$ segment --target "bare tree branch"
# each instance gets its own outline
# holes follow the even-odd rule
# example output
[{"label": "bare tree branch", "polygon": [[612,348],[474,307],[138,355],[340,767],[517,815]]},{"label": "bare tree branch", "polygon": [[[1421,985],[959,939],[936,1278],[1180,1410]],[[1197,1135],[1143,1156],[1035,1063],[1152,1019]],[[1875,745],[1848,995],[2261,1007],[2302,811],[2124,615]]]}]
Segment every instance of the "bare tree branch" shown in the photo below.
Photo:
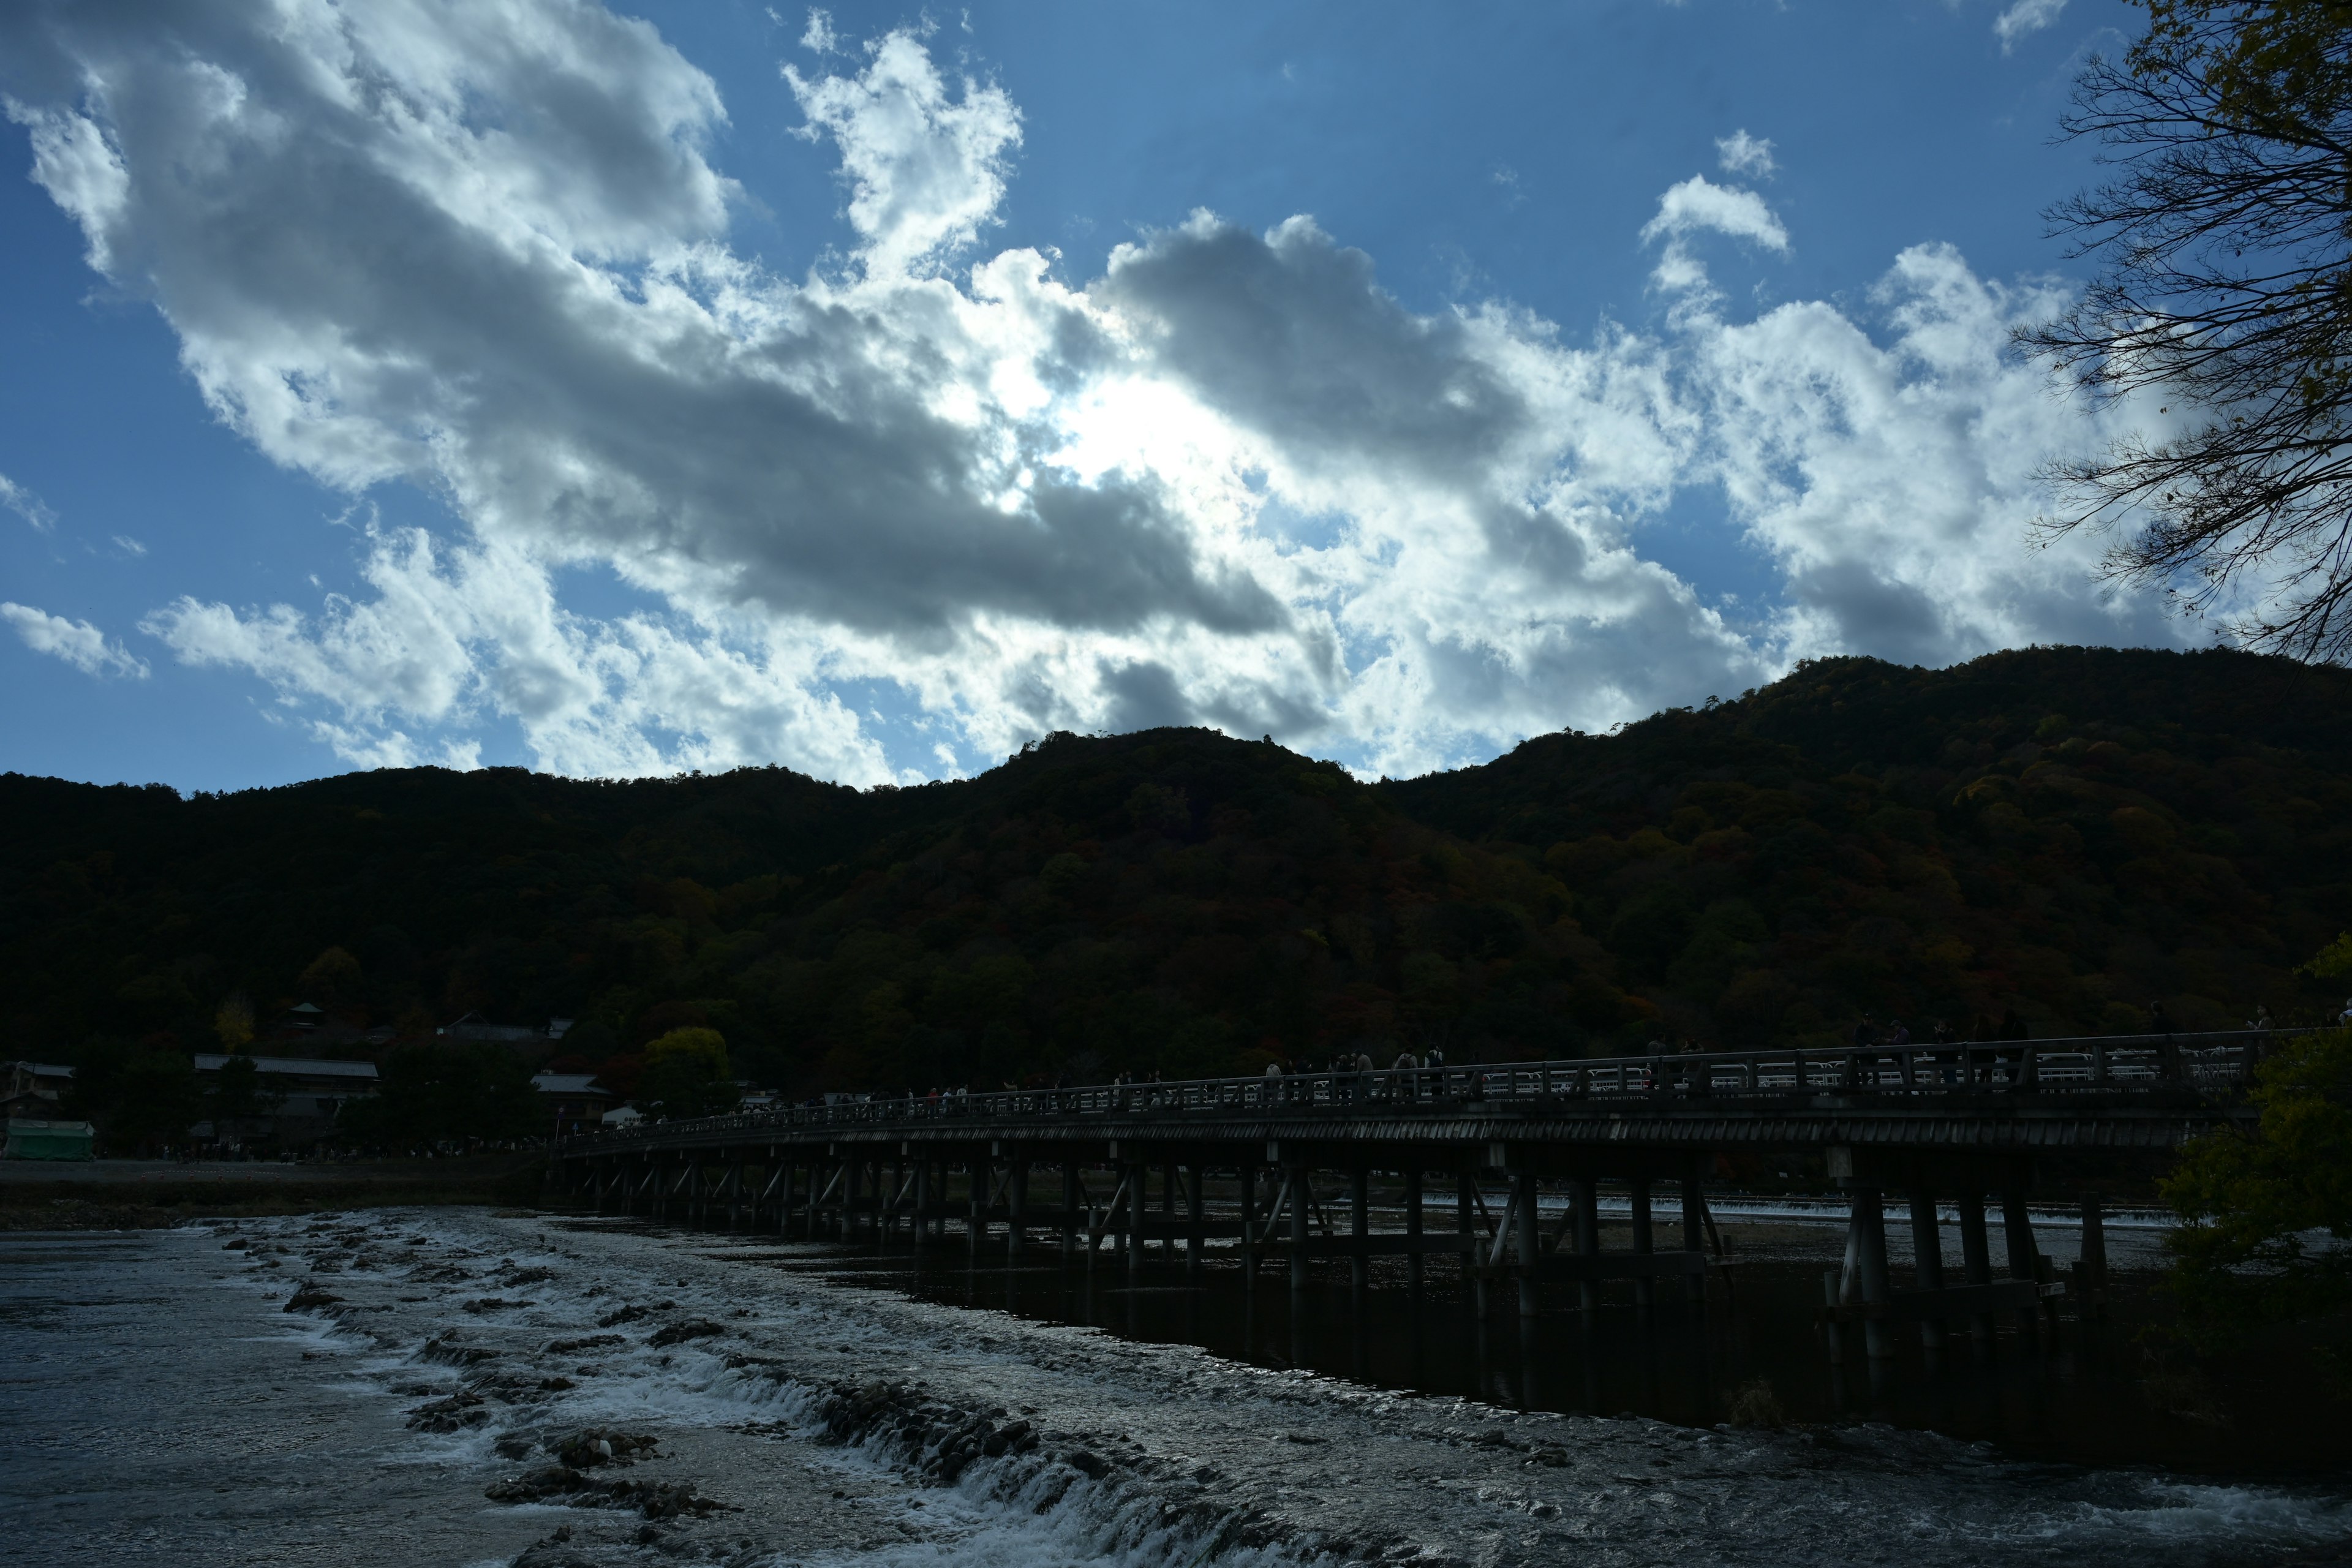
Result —
[{"label": "bare tree branch", "polygon": [[2042,523],[2052,535],[2091,526],[2112,533],[2108,569],[2125,578],[2160,584],[2199,612],[2259,589],[2263,607],[2231,623],[2248,642],[2307,658],[2340,659],[2352,653],[2352,0],[2147,0],[2150,30],[2121,63],[2095,57],[2079,77],[2065,133],[2096,139],[2118,176],[2052,209],[2052,226],[2102,268],[2078,300],[2053,321],[2020,331],[2020,343],[2068,373],[2096,400],[2150,394],[2189,419],[2184,433],[2158,441],[2127,437],[2098,458],[2053,467],[2063,510]]}]

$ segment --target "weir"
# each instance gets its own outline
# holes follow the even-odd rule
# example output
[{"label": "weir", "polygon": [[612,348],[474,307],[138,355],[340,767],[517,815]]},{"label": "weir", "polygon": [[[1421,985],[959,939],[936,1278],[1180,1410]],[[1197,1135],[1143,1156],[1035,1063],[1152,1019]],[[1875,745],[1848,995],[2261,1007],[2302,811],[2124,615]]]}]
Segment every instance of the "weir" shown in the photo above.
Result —
[{"label": "weir", "polygon": [[[1824,1279],[1823,1324],[1833,1361],[1855,1324],[1874,1364],[1895,1356],[1898,1335],[1914,1327],[1929,1353],[1941,1352],[1955,1325],[1986,1343],[2005,1312],[2031,1335],[2048,1326],[2066,1289],[2036,1247],[2027,1204],[2054,1187],[2081,1193],[2085,1240],[2073,1284],[2078,1312],[2095,1313],[2105,1289],[2098,1184],[2221,1124],[2251,1120],[2242,1089],[2286,1030],[2201,1035],[1674,1055],[837,1100],[760,1112],[637,1125],[563,1138],[554,1150],[556,1180],[604,1212],[813,1239],[937,1247],[959,1223],[970,1255],[1020,1266],[1034,1241],[1056,1240],[1062,1259],[1142,1270],[1153,1248],[1196,1277],[1211,1244],[1237,1257],[1247,1287],[1286,1277],[1295,1303],[1321,1265],[1342,1261],[1360,1303],[1374,1257],[1402,1257],[1417,1289],[1432,1254],[1454,1258],[1484,1316],[1506,1294],[1532,1321],[1549,1286],[1574,1286],[1579,1307],[1594,1309],[1604,1283],[1623,1279],[1643,1309],[1672,1296],[1703,1303],[1709,1272],[1707,1187],[1727,1157],[1760,1153],[1815,1160],[1849,1202],[1846,1265]],[[1596,1198],[1601,1182],[1623,1185],[1631,1200],[1630,1247],[1602,1250]],[[1884,1215],[1890,1194],[1910,1205],[1912,1282],[1895,1284]],[[1937,1212],[1943,1202],[1957,1205],[1963,1262],[1958,1283],[1945,1278]],[[1988,1198],[1999,1205],[2007,1276],[1992,1274]],[[1661,1250],[1655,1205],[1669,1192],[1679,1226]]]}]

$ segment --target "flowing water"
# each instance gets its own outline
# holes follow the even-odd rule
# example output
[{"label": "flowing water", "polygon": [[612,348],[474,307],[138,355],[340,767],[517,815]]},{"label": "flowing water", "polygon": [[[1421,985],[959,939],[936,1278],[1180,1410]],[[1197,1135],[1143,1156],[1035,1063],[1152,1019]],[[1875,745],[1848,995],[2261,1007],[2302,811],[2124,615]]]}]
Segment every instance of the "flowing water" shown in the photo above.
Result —
[{"label": "flowing water", "polygon": [[[1734,1285],[1702,1319],[1679,1303],[1544,1314],[1523,1342],[1517,1315],[1498,1310],[1484,1334],[1437,1264],[1419,1301],[1382,1271],[1357,1316],[1346,1289],[1242,1293],[1228,1265],[1191,1286],[1181,1269],[975,1268],[933,1260],[550,1216],[431,1209],[116,1234],[0,1237],[0,1537],[11,1560],[108,1563],[522,1564],[535,1568],[666,1563],[981,1565],[1275,1563],[2259,1563],[2335,1561],[2352,1535],[2340,1455],[2274,1429],[2268,1391],[2229,1388],[2188,1416],[2158,1411],[2121,1325],[2041,1350],[2011,1338],[1980,1367],[1963,1344],[1936,1370],[1912,1347],[1874,1390],[1856,1348],[1833,1385],[1803,1305],[1832,1239],[1735,1234]],[[1801,1428],[1718,1427],[1730,1392],[1766,1378]]]}]

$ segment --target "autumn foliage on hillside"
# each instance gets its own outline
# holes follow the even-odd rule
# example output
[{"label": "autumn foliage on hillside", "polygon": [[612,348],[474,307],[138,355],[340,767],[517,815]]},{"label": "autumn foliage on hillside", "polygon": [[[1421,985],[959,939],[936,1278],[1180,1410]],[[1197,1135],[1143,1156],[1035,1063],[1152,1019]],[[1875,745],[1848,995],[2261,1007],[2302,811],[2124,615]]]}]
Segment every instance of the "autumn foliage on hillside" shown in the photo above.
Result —
[{"label": "autumn foliage on hillside", "polygon": [[1370,1051],[1385,1062],[1406,1045],[1518,1056],[1598,1049],[1644,1011],[1609,980],[1610,958],[1575,925],[1558,883],[1519,858],[1477,851],[1412,822],[1334,765],[1195,731],[1159,731],[1099,742],[1059,736],[1020,761],[1021,787],[909,858],[870,870],[845,892],[768,932],[767,952],[730,976],[741,1021],[767,1037],[824,1044],[817,1076],[828,1082],[997,1084],[1051,1070],[1087,1079],[1126,1068],[1187,1077],[1257,1070],[1270,1058]]},{"label": "autumn foliage on hillside", "polygon": [[1654,1002],[1672,1028],[1729,1046],[1841,1038],[1863,1012],[1924,1028],[2017,1011],[2036,1036],[2126,1032],[2147,1027],[2154,1001],[2182,1028],[2238,1027],[2259,1008],[2313,1016],[2331,996],[2295,969],[2352,920],[2352,672],[2241,654],[2034,648],[1936,673],[1863,659],[1822,660],[1738,702],[1664,714],[1610,737],[1546,736],[1485,768],[1389,786],[1399,805],[1427,822],[1538,859],[1571,895],[1574,918],[1616,957],[1618,982]]},{"label": "autumn foliage on hillside", "polygon": [[469,1010],[500,1022],[580,1019],[561,1052],[629,1089],[650,1042],[681,1029],[717,1030],[737,1074],[793,1091],[1254,1070],[1269,1058],[1443,1047],[1456,1060],[1623,1050],[1662,1035],[1721,1047],[1846,1040],[1863,1014],[1926,1029],[2015,1011],[2037,1035],[2138,1029],[2156,998],[2183,1027],[2317,1012],[2328,995],[2294,970],[2352,920],[2352,673],[2252,657],[2041,648],[1934,673],[1855,658],[1817,662],[1743,700],[1664,714],[1609,736],[1544,736],[1485,767],[1371,785],[1276,746],[1190,730],[1045,740],[975,781],[858,793],[773,769],[625,784],[410,769],[217,797],[0,778],[0,975],[17,1055],[216,1047],[226,1029],[268,1032],[294,1001],[324,1007],[348,1042],[363,1025],[411,1040]]}]

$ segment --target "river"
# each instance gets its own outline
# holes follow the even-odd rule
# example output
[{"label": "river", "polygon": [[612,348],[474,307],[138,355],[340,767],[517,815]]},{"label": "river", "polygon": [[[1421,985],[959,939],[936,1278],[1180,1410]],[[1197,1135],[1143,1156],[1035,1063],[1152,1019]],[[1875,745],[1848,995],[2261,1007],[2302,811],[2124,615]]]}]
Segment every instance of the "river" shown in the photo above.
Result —
[{"label": "river", "polygon": [[[111,1233],[0,1236],[1,1534],[15,1560],[103,1563],[510,1564],[559,1568],[628,1563],[1024,1565],[1341,1563],[2237,1564],[2331,1561],[2352,1539],[2352,1499],[2336,1456],[2281,1432],[2234,1388],[2211,1410],[2166,1415],[2147,1404],[2145,1373],[2095,1374],[2129,1351],[2129,1321],[2040,1351],[2004,1343],[1989,1363],[1928,1368],[1914,1347],[1874,1389],[1856,1352],[1832,1381],[1801,1309],[1825,1245],[1800,1224],[1733,1228],[1733,1291],[1700,1321],[1680,1306],[1546,1314],[1522,1346],[1516,1317],[1496,1313],[1481,1345],[1474,1315],[1436,1279],[1420,1304],[1380,1275],[1359,1321],[1340,1290],[1318,1289],[1294,1323],[1286,1292],[1245,1301],[1226,1271],[1189,1289],[1181,1273],[975,1269],[811,1247],[549,1215],[439,1208]],[[1762,1378],[1797,1426],[1768,1431],[1723,1425],[1725,1398]]]}]

